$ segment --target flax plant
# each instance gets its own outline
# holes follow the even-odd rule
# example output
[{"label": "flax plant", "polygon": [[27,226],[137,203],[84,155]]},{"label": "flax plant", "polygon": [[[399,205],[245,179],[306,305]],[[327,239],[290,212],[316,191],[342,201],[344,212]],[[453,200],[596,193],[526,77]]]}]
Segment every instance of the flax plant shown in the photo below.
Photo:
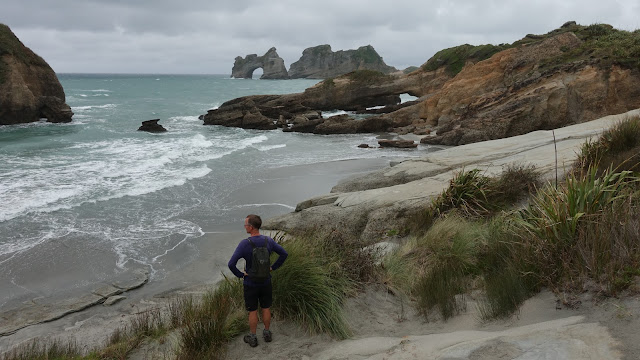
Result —
[{"label": "flax plant", "polygon": [[568,273],[566,268],[571,264],[575,265],[576,249],[576,241],[578,232],[584,224],[599,218],[602,212],[615,206],[627,196],[639,179],[627,170],[618,173],[608,170],[601,176],[597,176],[597,168],[589,168],[584,178],[579,178],[571,174],[558,189],[549,186],[539,192],[531,201],[529,207],[519,212],[514,219],[517,227],[516,234],[521,239],[520,243],[525,256],[544,274],[543,279],[549,285],[558,283],[562,276]]}]

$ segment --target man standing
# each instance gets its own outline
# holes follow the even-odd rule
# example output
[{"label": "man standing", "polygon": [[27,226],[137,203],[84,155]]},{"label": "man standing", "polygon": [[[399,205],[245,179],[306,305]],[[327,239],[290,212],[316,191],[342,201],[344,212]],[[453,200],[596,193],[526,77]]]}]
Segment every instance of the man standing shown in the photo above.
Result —
[{"label": "man standing", "polygon": [[[249,320],[250,334],[244,335],[244,341],[252,347],[256,347],[258,343],[256,334],[258,321],[257,309],[259,304],[262,309],[262,319],[264,324],[263,337],[266,343],[272,341],[272,334],[269,329],[271,320],[271,314],[270,309],[272,302],[272,287],[270,274],[263,282],[252,278],[249,274],[252,269],[252,259],[253,249],[257,247],[266,247],[270,255],[273,251],[279,255],[278,259],[270,266],[270,271],[278,269],[284,262],[288,254],[282,246],[277,243],[270,237],[263,235],[259,232],[262,222],[259,216],[251,214],[246,217],[244,221],[245,230],[250,237],[241,241],[237,247],[227,265],[236,277],[243,278],[245,307],[249,313]],[[245,258],[245,271],[240,271],[237,267],[237,261],[241,258]]]}]

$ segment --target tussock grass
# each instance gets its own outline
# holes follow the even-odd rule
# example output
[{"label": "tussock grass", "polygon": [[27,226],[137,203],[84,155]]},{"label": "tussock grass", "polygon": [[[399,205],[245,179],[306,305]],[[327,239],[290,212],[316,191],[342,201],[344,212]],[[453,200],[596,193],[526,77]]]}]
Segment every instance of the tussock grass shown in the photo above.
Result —
[{"label": "tussock grass", "polygon": [[230,280],[225,278],[216,290],[206,293],[202,299],[196,303],[190,300],[183,301],[185,311],[180,312],[172,317],[174,322],[181,324],[180,333],[181,346],[177,359],[198,359],[202,358],[213,359],[219,359],[224,357],[225,351],[224,345],[232,338],[248,330],[248,326],[243,304],[242,283],[239,279]]},{"label": "tussock grass", "polygon": [[624,119],[605,132],[596,141],[588,141],[583,144],[578,157],[576,169],[577,172],[583,172],[590,168],[597,168],[599,175],[610,168],[620,171],[626,170],[635,171],[640,171],[640,116],[631,116]]},{"label": "tussock grass", "polygon": [[469,276],[477,272],[477,256],[478,246],[484,236],[483,228],[477,224],[453,213],[448,216],[438,219],[427,233],[421,236],[412,238],[403,246],[385,258],[383,265],[387,271],[387,284],[417,299],[418,309],[426,317],[432,310],[437,309],[444,320],[467,308],[463,297],[470,285]]},{"label": "tussock grass", "polygon": [[511,207],[518,202],[528,197],[540,184],[540,174],[533,166],[520,164],[508,164],[499,177],[491,178],[482,174],[479,169],[473,169],[468,171],[462,170],[456,174],[450,181],[449,187],[443,191],[441,195],[434,199],[428,212],[429,218],[434,218],[454,209],[465,216],[471,218],[490,218],[501,211]]},{"label": "tussock grass", "polygon": [[278,314],[299,324],[312,333],[327,333],[340,339],[349,337],[351,332],[343,317],[342,306],[347,294],[353,290],[354,282],[346,273],[350,270],[342,266],[343,258],[339,256],[339,251],[327,241],[327,237],[309,236],[311,237],[298,237],[287,240],[284,244],[289,255],[284,265],[273,273],[273,308]]},{"label": "tussock grass", "polygon": [[491,179],[481,174],[480,169],[474,169],[467,171],[463,170],[456,174],[451,180],[448,188],[444,190],[442,194],[434,200],[431,209],[436,216],[455,208],[460,210],[463,213],[470,216],[479,216],[489,213],[492,207],[488,200],[488,185]]},{"label": "tussock grass", "polygon": [[436,305],[442,317],[446,319],[467,308],[464,295],[469,287],[469,275],[476,271],[476,254],[482,234],[482,228],[471,222],[465,221],[461,218],[453,215],[436,222],[430,231],[422,238],[418,238],[417,247],[412,256],[418,263],[423,262],[426,266],[426,270],[419,278],[415,291],[418,298],[418,310],[427,315]]},{"label": "tussock grass", "polygon": [[75,360],[76,359],[83,359],[83,352],[82,351],[75,341],[67,341],[57,340],[45,341],[37,339],[33,340],[21,345],[2,355],[0,359],[5,360],[42,360],[65,359]]},{"label": "tussock grass", "polygon": [[522,303],[532,295],[537,289],[536,279],[531,276],[531,269],[527,268],[519,259],[517,255],[520,249],[514,241],[512,226],[509,214],[504,214],[491,220],[487,225],[487,235],[484,239],[481,249],[478,253],[478,258],[480,273],[480,287],[484,292],[484,297],[479,300],[477,307],[481,320],[488,320],[496,318],[506,318],[517,312]]},{"label": "tussock grass", "polygon": [[168,324],[159,308],[156,308],[141,312],[130,319],[129,324],[112,332],[105,345],[102,349],[95,350],[89,358],[108,359],[123,359],[141,343],[145,338],[159,338],[165,335],[169,330]]}]

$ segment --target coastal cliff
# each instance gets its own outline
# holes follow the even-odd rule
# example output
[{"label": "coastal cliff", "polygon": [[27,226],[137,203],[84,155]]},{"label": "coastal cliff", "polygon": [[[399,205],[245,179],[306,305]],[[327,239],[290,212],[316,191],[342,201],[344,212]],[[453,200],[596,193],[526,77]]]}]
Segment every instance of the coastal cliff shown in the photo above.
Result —
[{"label": "coastal cliff", "polygon": [[[438,52],[417,70],[407,74],[399,72],[388,74],[372,70],[360,70],[325,80],[299,94],[245,97],[232,100],[202,116],[205,124],[270,129],[280,127],[287,131],[311,132],[321,134],[387,131],[399,133],[431,134],[422,138],[421,143],[443,145],[459,145],[519,135],[538,130],[548,130],[634,109],[640,106],[640,31],[628,32],[603,24],[584,26],[570,22],[544,35],[528,35],[512,44],[474,46],[466,44]],[[305,115],[330,110],[347,110],[373,114],[365,118],[345,117],[328,119],[323,117],[311,119]],[[419,98],[415,102],[400,104],[400,94],[408,94]],[[237,121],[248,116],[250,121]],[[254,127],[258,118],[261,126]],[[376,106],[383,109],[366,110]]]},{"label": "coastal cliff", "polygon": [[358,70],[372,70],[381,72],[385,74],[391,73],[398,70],[393,67],[386,65],[382,58],[371,45],[363,46],[355,50],[341,50],[333,52],[330,45],[321,45],[305,49],[300,59],[290,65],[289,75],[292,79],[299,78],[324,79],[338,76]]},{"label": "coastal cliff", "polygon": [[[513,46],[497,53],[488,59],[465,67],[453,78],[419,105],[418,117],[425,120],[437,130],[437,136],[422,139],[428,144],[458,145],[507,137],[526,133],[537,130],[546,130],[592,120],[604,116],[623,112],[640,107],[640,69],[637,54],[640,42],[640,34],[616,30],[606,25],[594,25],[587,27],[571,24],[541,37],[528,36]],[[635,44],[636,48],[626,48],[625,42]]]},{"label": "coastal cliff", "polygon": [[38,121],[42,118],[46,118],[48,122],[71,122],[73,114],[70,107],[65,102],[65,93],[54,71],[43,59],[28,48],[15,36],[8,26],[0,23],[0,125],[18,124]]}]

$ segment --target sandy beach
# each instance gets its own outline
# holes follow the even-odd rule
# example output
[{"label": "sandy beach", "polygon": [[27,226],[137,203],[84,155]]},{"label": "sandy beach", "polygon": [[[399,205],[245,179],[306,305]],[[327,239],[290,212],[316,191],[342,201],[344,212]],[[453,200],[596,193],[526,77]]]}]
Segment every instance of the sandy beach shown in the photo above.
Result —
[{"label": "sandy beach", "polygon": [[[640,353],[637,335],[640,331],[640,298],[640,279],[617,298],[605,298],[590,290],[567,299],[546,289],[527,300],[515,315],[505,320],[480,321],[476,304],[481,295],[475,292],[465,295],[467,311],[444,322],[437,315],[425,318],[416,312],[411,300],[399,296],[382,285],[368,284],[354,297],[347,300],[344,311],[353,335],[349,340],[338,341],[326,335],[311,334],[274,314],[272,326],[274,341],[268,344],[261,341],[257,348],[251,348],[238,337],[229,342],[227,358],[232,359],[482,359],[637,359]],[[503,164],[526,158],[546,171],[555,145],[544,131],[512,138],[470,145],[435,153],[418,161],[406,161],[389,169],[387,159],[345,161],[279,169],[267,172],[253,185],[230,194],[238,202],[237,216],[219,231],[210,231],[189,245],[197,249],[198,257],[161,280],[155,279],[138,289],[125,293],[127,298],[110,307],[98,305],[44,324],[30,326],[0,339],[3,350],[34,337],[72,339],[88,349],[100,345],[114,329],[126,325],[135,314],[153,308],[164,307],[173,297],[185,294],[201,294],[215,284],[226,270],[227,260],[239,240],[244,237],[238,225],[246,213],[258,212],[266,218],[291,211],[296,203],[314,196],[325,196],[335,184],[347,178],[356,183],[364,180],[351,178],[365,173],[367,182],[404,177],[410,172],[419,179],[388,188],[332,194],[335,203],[317,204],[307,210],[284,216],[295,225],[314,219],[314,211],[321,215],[348,210],[354,212],[378,208],[382,202],[414,201],[419,195],[426,199],[425,186],[435,193],[447,184],[452,170],[462,166],[475,166],[497,171]],[[555,131],[560,158],[572,159],[578,145],[620,118],[615,116],[576,126],[582,130],[569,127]],[[170,359],[179,345],[175,332],[160,342],[148,341],[129,355],[130,359]],[[178,252],[167,258],[179,263]],[[426,174],[431,183],[425,183],[419,172]]]},{"label": "sandy beach", "polygon": [[[250,185],[228,194],[234,209],[232,217],[223,225],[210,226],[207,222],[207,214],[201,214],[200,226],[206,234],[167,251],[155,270],[163,275],[159,277],[150,276],[149,281],[142,286],[124,293],[125,299],[109,307],[99,303],[77,312],[70,313],[57,320],[26,326],[7,336],[0,336],[0,353],[14,346],[35,337],[73,339],[83,346],[90,348],[100,346],[114,329],[127,323],[129,315],[151,308],[162,306],[177,295],[188,293],[200,293],[213,286],[222,278],[222,273],[229,274],[227,263],[238,242],[246,236],[242,230],[242,221],[248,213],[257,213],[265,218],[293,211],[297,203],[311,197],[328,192],[340,180],[388,166],[391,159],[380,158],[337,161],[272,169],[264,173]],[[19,319],[17,326],[33,323],[33,317],[45,319],[61,303],[84,297],[88,294],[95,294],[96,290],[107,284],[109,279],[105,279],[104,284],[96,283],[77,287],[74,291],[49,297],[21,298],[3,305],[0,315],[5,327],[9,321],[10,312],[18,312],[26,307],[31,310],[34,304],[42,311],[31,317]],[[72,274],[64,274],[49,281],[82,281],[82,271]],[[43,270],[33,272],[33,277],[40,277]],[[102,262],[109,259],[95,259]],[[84,264],[90,267],[91,261]]]}]

